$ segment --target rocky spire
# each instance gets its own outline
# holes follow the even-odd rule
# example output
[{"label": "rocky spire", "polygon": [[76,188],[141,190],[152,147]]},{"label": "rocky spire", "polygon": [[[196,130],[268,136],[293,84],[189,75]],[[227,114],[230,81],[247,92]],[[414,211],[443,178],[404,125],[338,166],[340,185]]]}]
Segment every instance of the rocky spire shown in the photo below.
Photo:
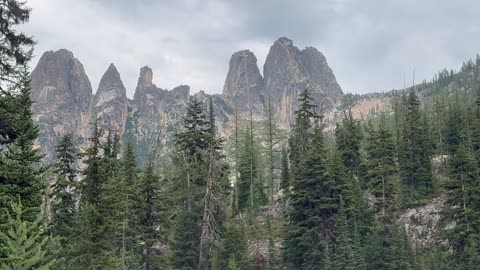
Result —
[{"label": "rocky spire", "polygon": [[65,49],[54,51],[47,51],[41,57],[37,65],[31,74],[31,78],[32,98],[35,102],[33,106],[34,112],[40,112],[45,113],[49,109],[53,109],[53,107],[65,106],[66,112],[79,113],[87,113],[91,100],[92,92],[92,88],[89,80],[80,61],[73,56],[73,53]]},{"label": "rocky spire", "polygon": [[40,126],[39,141],[43,145],[43,150],[47,155],[47,161],[53,158],[54,152],[53,148],[58,142],[60,137],[68,133],[74,132],[74,135],[80,136],[84,135],[88,127],[91,106],[92,94],[92,88],[89,80],[80,61],[74,57],[73,53],[64,49],[56,51],[48,51],[43,54],[31,74],[31,92],[33,103],[32,110],[34,114],[34,118]]},{"label": "rocky spire", "polygon": [[97,91],[95,95],[94,104],[94,115],[100,118],[101,127],[105,130],[111,129],[113,131],[117,132],[121,137],[125,130],[125,125],[128,113],[128,102],[126,94],[126,90],[123,84],[119,73],[112,62],[102,77]]},{"label": "rocky spire", "polygon": [[265,95],[265,101],[270,100],[274,105],[280,122],[287,126],[293,124],[294,112],[296,110],[297,96],[304,88],[308,88],[315,99],[316,103],[324,107],[331,107],[342,95],[342,91],[324,57],[319,51],[312,47],[309,47],[301,51],[295,46],[291,40],[285,37],[281,37],[272,45],[266,59],[264,67]]},{"label": "rocky spire", "polygon": [[234,109],[239,113],[243,113],[251,109],[258,113],[262,113],[263,109],[263,96],[264,88],[263,79],[259,71],[257,64],[257,60],[254,54],[248,50],[243,50],[233,54],[229,63],[229,67],[223,91],[223,95]]},{"label": "rocky spire", "polygon": [[243,50],[233,54],[229,63],[229,67],[223,91],[223,95],[227,97],[238,96],[246,96],[250,95],[257,96],[263,93],[263,79],[259,71],[257,64],[257,60],[254,54],[248,50]]}]

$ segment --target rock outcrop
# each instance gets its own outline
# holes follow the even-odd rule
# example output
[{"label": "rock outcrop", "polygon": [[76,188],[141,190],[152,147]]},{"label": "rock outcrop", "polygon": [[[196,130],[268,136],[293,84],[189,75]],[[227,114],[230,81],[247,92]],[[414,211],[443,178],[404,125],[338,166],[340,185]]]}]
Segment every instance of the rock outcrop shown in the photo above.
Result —
[{"label": "rock outcrop", "polygon": [[264,67],[265,101],[273,103],[278,117],[281,123],[286,127],[290,126],[293,122],[297,101],[298,94],[305,89],[308,88],[321,110],[325,110],[332,109],[336,103],[342,98],[343,93],[326,61],[325,57],[317,50],[311,47],[301,50],[294,46],[292,40],[282,37],[277,40],[271,47],[266,59]]},{"label": "rock outcrop", "polygon": [[455,226],[455,222],[449,219],[442,213],[445,202],[445,197],[439,197],[434,199],[425,205],[413,208],[407,209],[401,214],[398,223],[404,225],[408,236],[413,245],[422,248],[430,248],[433,246],[446,246],[448,243],[441,238],[442,231],[446,229],[450,229]]},{"label": "rock outcrop", "polygon": [[111,130],[118,133],[120,136],[124,136],[126,120],[128,113],[128,100],[126,94],[126,90],[121,80],[120,75],[115,66],[111,64],[101,79],[99,85],[98,89],[95,95],[93,109],[94,116],[98,118],[100,122],[100,126],[105,130]]},{"label": "rock outcrop", "polygon": [[54,156],[54,147],[62,136],[67,133],[74,133],[80,137],[85,137],[86,126],[89,122],[90,118],[92,95],[92,88],[90,82],[80,61],[76,59],[70,51],[63,49],[55,52],[48,51],[43,54],[34,70],[31,72],[31,95],[34,102],[32,109],[34,115],[34,119],[40,127],[39,142],[47,156],[48,161]]},{"label": "rock outcrop", "polygon": [[[112,63],[101,79],[96,95],[92,96],[92,88],[81,63],[67,50],[45,52],[32,74],[32,97],[35,102],[33,108],[35,119],[41,128],[39,142],[51,161],[53,149],[60,137],[69,132],[73,132],[80,145],[88,135],[92,119],[99,116],[101,127],[105,130],[114,130],[126,141],[134,145],[139,163],[143,164],[153,150],[162,155],[168,152],[172,144],[172,136],[180,127],[190,97],[190,86],[182,85],[170,90],[158,88],[153,82],[153,70],[147,66],[141,68],[133,99],[129,101],[119,73]],[[202,91],[195,94],[194,98],[204,101],[206,107],[212,100],[220,135],[227,136],[231,134],[235,112],[242,119],[249,118],[251,113],[255,121],[261,121],[265,115],[265,109],[271,101],[280,126],[287,128],[292,124],[298,93],[308,87],[321,107],[333,106],[342,96],[342,91],[322,54],[314,48],[310,47],[300,51],[288,38],[280,38],[272,45],[264,66],[264,79],[260,73],[255,55],[246,49],[233,54],[229,63],[229,68],[222,95],[209,95]]]},{"label": "rock outcrop", "polygon": [[263,79],[257,65],[257,60],[254,54],[246,49],[235,53],[232,56],[229,63],[229,67],[223,91],[223,96],[228,104],[236,111],[242,114],[249,113],[250,109],[257,116],[262,115],[264,111],[264,107],[263,94],[264,90]]},{"label": "rock outcrop", "polygon": [[134,145],[139,163],[143,164],[153,152],[155,148],[160,154],[165,153],[171,148],[173,133],[181,127],[180,123],[183,118],[190,95],[190,87],[186,85],[179,86],[169,91],[159,88],[152,82],[153,78],[153,73],[150,67],[146,66],[141,68],[139,77],[133,100],[132,100],[126,125],[125,139]]}]

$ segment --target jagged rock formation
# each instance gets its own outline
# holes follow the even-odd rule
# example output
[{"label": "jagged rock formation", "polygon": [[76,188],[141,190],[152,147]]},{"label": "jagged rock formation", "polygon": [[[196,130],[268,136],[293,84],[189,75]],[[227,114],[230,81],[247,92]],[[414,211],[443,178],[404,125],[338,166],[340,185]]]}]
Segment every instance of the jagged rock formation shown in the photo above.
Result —
[{"label": "jagged rock formation", "polygon": [[223,91],[223,96],[228,104],[236,111],[245,116],[251,112],[248,111],[252,110],[252,113],[256,116],[262,115],[264,111],[264,99],[263,101],[264,90],[263,79],[257,65],[257,60],[254,54],[246,49],[235,53],[232,56],[229,63],[229,70],[227,74]]},{"label": "jagged rock formation", "polygon": [[[141,68],[137,86],[132,100],[128,99],[120,75],[114,65],[110,65],[102,78],[94,97],[89,80],[80,62],[67,50],[45,53],[32,73],[32,98],[36,102],[33,109],[36,121],[40,124],[41,130],[39,142],[48,156],[47,161],[53,158],[53,148],[61,136],[68,132],[74,132],[81,146],[89,131],[89,124],[95,117],[99,117],[101,127],[105,130],[114,130],[126,141],[134,145],[139,163],[143,164],[154,151],[160,155],[165,155],[171,148],[173,134],[181,127],[181,121],[190,97],[190,86],[182,85],[170,90],[161,89],[153,83],[153,70],[147,66]],[[330,108],[342,97],[343,93],[326,61],[324,56],[314,48],[310,47],[300,51],[288,38],[279,38],[271,48],[264,67],[265,79],[260,73],[255,55],[247,50],[237,52],[232,55],[222,95],[209,95],[202,91],[196,93],[193,97],[204,101],[206,105],[212,100],[219,132],[224,136],[228,136],[232,129],[232,121],[236,112],[240,118],[248,118],[251,112],[255,121],[262,120],[269,102],[274,106],[280,125],[286,128],[292,123],[298,93],[308,87],[319,105]]]},{"label": "jagged rock formation", "polygon": [[343,93],[326,61],[325,57],[319,51],[312,47],[301,50],[294,46],[292,40],[282,37],[277,40],[271,47],[266,59],[264,67],[265,95],[265,102],[269,101],[273,103],[280,122],[287,127],[293,123],[297,97],[300,92],[307,88],[311,91],[321,110],[327,110],[332,109],[341,98]]},{"label": "jagged rock formation", "polygon": [[74,133],[80,137],[85,137],[85,126],[90,122],[90,117],[92,94],[92,88],[89,80],[80,61],[75,58],[72,53],[66,50],[60,50],[55,52],[49,51],[44,53],[40,59],[37,65],[31,74],[31,95],[34,102],[32,109],[34,114],[34,120],[40,125],[39,143],[47,155],[47,159],[51,159],[54,152],[53,148],[58,142],[60,137],[67,133]]},{"label": "jagged rock formation", "polygon": [[146,66],[141,68],[137,86],[135,92],[134,97],[129,108],[129,113],[126,125],[127,130],[125,134],[125,140],[133,144],[136,151],[139,162],[143,164],[153,152],[156,148],[159,151],[168,151],[171,144],[171,136],[177,129],[181,127],[180,123],[184,114],[190,95],[190,87],[186,85],[179,86],[169,91],[157,87],[153,82],[153,72],[150,67]]},{"label": "jagged rock formation", "polygon": [[126,120],[128,113],[128,100],[126,94],[126,90],[122,82],[119,74],[114,64],[111,64],[100,80],[99,86],[94,98],[93,109],[94,117],[98,118],[100,122],[100,126],[105,130],[111,130],[117,132],[120,136],[124,136]]}]

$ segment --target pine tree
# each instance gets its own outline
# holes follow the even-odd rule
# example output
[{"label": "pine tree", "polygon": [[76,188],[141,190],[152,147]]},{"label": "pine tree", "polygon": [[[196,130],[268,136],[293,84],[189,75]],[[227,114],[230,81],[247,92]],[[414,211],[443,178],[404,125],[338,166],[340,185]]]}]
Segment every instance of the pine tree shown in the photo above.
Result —
[{"label": "pine tree", "polygon": [[289,206],[286,212],[286,223],[284,245],[284,257],[287,264],[294,269],[315,269],[319,267],[318,262],[322,260],[322,241],[328,241],[334,238],[334,216],[337,209],[336,198],[331,198],[334,189],[327,171],[324,138],[321,126],[317,122],[318,117],[313,110],[312,100],[308,92],[304,91],[299,97],[300,109],[296,113],[296,122],[290,142],[290,146],[293,175],[291,181],[291,193],[289,193]]},{"label": "pine tree", "polygon": [[262,205],[266,202],[266,197],[262,181],[260,163],[259,159],[258,146],[255,140],[253,129],[253,121],[250,121],[242,139],[243,148],[240,154],[239,164],[238,199],[239,208],[242,210],[253,209],[257,206]]},{"label": "pine tree", "polygon": [[6,212],[6,222],[0,225],[0,268],[6,270],[22,270],[33,269],[46,270],[53,269],[51,265],[55,262],[51,256],[51,239],[47,234],[43,219],[39,214],[32,222],[30,216],[25,216],[26,211],[23,206],[20,200],[16,203],[11,203],[10,209]]},{"label": "pine tree", "polygon": [[92,124],[92,133],[89,139],[90,145],[82,155],[86,167],[82,172],[84,177],[79,188],[81,198],[79,206],[79,215],[77,219],[77,230],[75,239],[73,239],[74,244],[71,249],[72,257],[68,262],[68,269],[123,269],[124,267],[121,261],[115,256],[115,252],[113,244],[108,237],[111,228],[105,215],[105,197],[103,197],[104,185],[106,181],[104,172],[107,168],[103,167],[105,161],[101,155],[101,150],[102,146],[100,139],[102,136],[102,132],[98,125],[98,119]]},{"label": "pine tree", "polygon": [[409,206],[417,204],[429,194],[433,189],[433,185],[431,161],[431,147],[426,128],[425,129],[420,108],[420,103],[414,89],[409,92],[406,102],[406,116],[401,138],[401,143],[399,149],[399,158],[400,172],[402,183],[402,196],[403,206]]},{"label": "pine tree", "polygon": [[26,212],[24,218],[28,221],[34,221],[41,209],[45,190],[47,185],[43,175],[47,168],[40,165],[41,160],[43,156],[38,149],[34,149],[33,145],[38,136],[39,128],[33,123],[31,108],[32,102],[30,96],[30,81],[28,72],[24,71],[21,75],[20,79],[14,90],[16,94],[9,102],[15,112],[12,117],[11,129],[15,131],[15,139],[10,143],[4,145],[5,149],[0,151],[0,210],[7,207],[11,203],[16,201],[19,195]]},{"label": "pine tree", "polygon": [[207,179],[205,189],[205,194],[203,200],[203,214],[201,222],[201,231],[199,251],[199,269],[211,269],[212,259],[213,254],[212,250],[219,240],[225,216],[224,202],[227,200],[229,184],[227,177],[228,169],[222,150],[223,139],[217,137],[215,120],[212,102],[210,98],[209,121],[209,130],[210,140],[209,147],[207,151],[207,157],[208,170],[206,175]]},{"label": "pine tree", "polygon": [[52,195],[53,197],[51,209],[52,213],[51,230],[52,235],[58,238],[61,245],[61,247],[66,247],[73,235],[76,215],[77,213],[76,204],[78,197],[77,184],[75,180],[77,176],[76,161],[77,163],[77,151],[75,148],[72,135],[66,133],[55,148],[58,160],[55,167],[56,180],[52,188]]},{"label": "pine tree", "polygon": [[480,194],[480,187],[478,183],[479,175],[478,169],[472,157],[463,141],[457,148],[456,153],[453,154],[449,160],[450,179],[445,183],[445,187],[447,194],[447,205],[446,209],[448,214],[456,220],[456,226],[447,232],[447,237],[452,245],[453,249],[457,252],[463,251],[465,247],[467,239],[472,235],[476,235],[476,232],[480,229],[478,220],[480,213],[477,201]]},{"label": "pine tree", "polygon": [[290,177],[288,159],[288,154],[286,149],[285,146],[282,150],[282,156],[281,163],[282,167],[281,178],[281,187],[284,191],[284,193],[288,192],[288,190],[290,183]]},{"label": "pine tree", "polygon": [[253,268],[253,260],[248,254],[246,238],[243,224],[238,224],[232,219],[227,222],[226,226],[218,252],[218,258],[216,269],[235,269],[248,270]]},{"label": "pine tree", "polygon": [[185,209],[180,209],[176,215],[175,225],[172,242],[173,256],[173,266],[180,269],[185,268],[206,268],[210,263],[210,247],[215,240],[216,235],[224,219],[224,209],[218,205],[225,201],[225,196],[226,170],[221,147],[222,141],[216,138],[216,129],[213,111],[213,105],[210,106],[211,112],[207,118],[202,102],[194,99],[188,106],[186,116],[184,120],[184,131],[175,135],[175,146],[178,153],[174,157],[175,173],[178,180],[176,190],[177,195],[176,199],[180,205],[185,205]]},{"label": "pine tree", "polygon": [[[0,86],[0,92],[4,92],[5,84],[11,83],[15,83],[19,77],[22,77],[21,73],[26,64],[32,59],[32,46],[36,43],[30,36],[18,31],[18,26],[23,24],[29,21],[31,9],[25,6],[26,3],[18,0],[2,0],[2,11],[0,14],[2,25],[0,28],[0,33],[2,37],[0,41],[0,80],[2,83]],[[3,118],[0,113],[0,123],[2,123]]]},{"label": "pine tree", "polygon": [[275,180],[275,169],[278,168],[277,161],[278,163],[278,151],[277,146],[281,141],[280,134],[280,130],[278,126],[277,121],[274,114],[274,109],[273,104],[269,100],[266,112],[265,128],[265,132],[267,156],[267,162],[269,193],[269,202],[272,206],[274,202],[274,194],[278,188],[277,183]]},{"label": "pine tree", "polygon": [[394,187],[393,183],[395,174],[397,173],[395,154],[395,144],[393,140],[393,136],[385,126],[385,118],[383,115],[377,130],[371,125],[368,130],[368,144],[366,149],[368,158],[366,162],[367,174],[369,178],[369,184],[372,193],[376,198],[376,210],[384,216],[390,211],[393,204],[392,202],[394,198]]},{"label": "pine tree", "polygon": [[357,264],[354,252],[352,236],[351,235],[351,230],[348,225],[347,221],[347,217],[345,211],[345,204],[342,198],[340,198],[340,205],[339,210],[337,216],[337,234],[336,239],[335,260],[335,264],[338,269],[343,269],[348,270],[359,269],[355,267]]},{"label": "pine tree", "polygon": [[349,112],[344,112],[344,117],[341,125],[337,124],[335,131],[335,136],[337,148],[340,154],[345,167],[347,170],[348,176],[352,179],[361,176],[361,170],[360,165],[362,162],[360,152],[360,145],[363,138],[361,127],[359,121],[355,120],[352,113],[351,108],[347,111]]}]

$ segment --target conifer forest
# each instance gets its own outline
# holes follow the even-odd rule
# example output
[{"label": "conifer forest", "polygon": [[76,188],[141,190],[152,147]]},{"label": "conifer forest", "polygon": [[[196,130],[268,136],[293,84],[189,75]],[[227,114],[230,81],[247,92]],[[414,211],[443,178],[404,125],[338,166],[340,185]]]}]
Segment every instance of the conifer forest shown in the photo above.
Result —
[{"label": "conifer forest", "polygon": [[[31,11],[27,3],[16,0],[0,0],[0,270],[56,269],[91,270],[116,269],[194,269],[241,270],[262,269],[349,270],[392,269],[407,270],[480,269],[480,55],[465,62],[459,70],[442,70],[427,81],[406,83],[404,88],[376,94],[384,105],[359,118],[355,106],[371,95],[343,94],[333,110],[326,105],[315,87],[305,83],[294,97],[290,123],[286,126],[275,100],[265,97],[260,118],[251,106],[241,113],[233,107],[227,117],[219,111],[221,95],[188,96],[173,125],[166,120],[154,130],[159,132],[150,144],[135,142],[131,126],[141,129],[140,121],[127,120],[122,132],[104,125],[111,117],[105,113],[88,118],[87,134],[81,138],[73,127],[62,129],[58,140],[50,147],[41,135],[49,119],[36,117],[33,108],[37,101],[31,68],[35,44],[42,41],[19,30],[19,26],[28,24]],[[431,220],[419,214],[434,208]]]}]

